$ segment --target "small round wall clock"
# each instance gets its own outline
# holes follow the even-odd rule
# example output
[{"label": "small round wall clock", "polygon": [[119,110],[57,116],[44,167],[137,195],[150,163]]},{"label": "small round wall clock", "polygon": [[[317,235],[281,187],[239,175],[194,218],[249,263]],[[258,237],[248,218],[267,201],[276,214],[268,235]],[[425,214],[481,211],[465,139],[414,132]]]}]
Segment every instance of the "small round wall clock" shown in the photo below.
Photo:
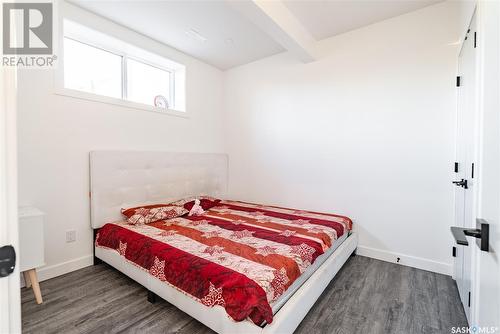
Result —
[{"label": "small round wall clock", "polygon": [[154,99],[154,106],[160,108],[167,109],[169,108],[169,104],[167,99],[162,95],[156,95]]}]

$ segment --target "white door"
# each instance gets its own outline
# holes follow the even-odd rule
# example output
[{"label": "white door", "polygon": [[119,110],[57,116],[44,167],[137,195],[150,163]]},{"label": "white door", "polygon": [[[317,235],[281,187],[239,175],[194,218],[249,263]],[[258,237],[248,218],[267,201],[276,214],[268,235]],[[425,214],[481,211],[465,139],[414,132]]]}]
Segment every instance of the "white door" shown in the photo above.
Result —
[{"label": "white door", "polygon": [[[17,168],[16,155],[17,151],[16,140],[16,74],[15,69],[7,69],[0,66],[0,247],[7,245],[12,245],[17,252],[18,248],[17,211]],[[20,285],[19,266],[17,265],[14,272],[8,276],[0,278],[0,333],[21,333],[20,306]]]},{"label": "white door", "polygon": [[[476,66],[477,56],[476,40],[477,36],[476,19],[474,15],[460,53],[458,68],[459,76],[457,80],[458,92],[456,162],[455,171],[456,186],[455,191],[455,226],[470,228],[475,228],[475,193],[475,185],[477,177],[477,167],[475,150],[476,146],[477,102]],[[470,323],[471,287],[472,272],[471,267],[472,253],[475,242],[469,239],[469,246],[455,246],[456,250],[454,273],[463,306],[467,317]]]},{"label": "white door", "polygon": [[487,333],[500,333],[500,3],[496,1],[485,1],[479,3],[479,29],[481,33],[478,39],[479,60],[481,64],[479,74],[480,125],[479,138],[479,160],[478,209],[477,216],[485,220],[489,225],[490,234],[489,241],[489,252],[484,252],[476,248],[474,256],[473,312],[471,325],[483,327],[483,333],[486,328],[491,330]]}]

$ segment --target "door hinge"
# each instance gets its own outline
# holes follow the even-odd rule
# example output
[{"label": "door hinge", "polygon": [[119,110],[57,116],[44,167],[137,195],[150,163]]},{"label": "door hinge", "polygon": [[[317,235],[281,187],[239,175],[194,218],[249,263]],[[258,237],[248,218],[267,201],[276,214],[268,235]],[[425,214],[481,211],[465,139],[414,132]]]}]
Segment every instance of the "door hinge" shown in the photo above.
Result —
[{"label": "door hinge", "polygon": [[455,257],[456,257],[456,247],[453,246],[452,249],[452,256]]},{"label": "door hinge", "polygon": [[469,290],[468,297],[468,307],[470,307],[471,303],[471,293]]},{"label": "door hinge", "polygon": [[458,170],[459,166],[459,164],[460,163],[456,162],[454,164],[454,172],[457,173],[459,172],[459,168]]},{"label": "door hinge", "polygon": [[462,77],[458,76],[456,78],[456,87],[460,87],[461,82],[461,78]]},{"label": "door hinge", "polygon": [[478,47],[477,46],[477,32],[474,32],[474,48]]},{"label": "door hinge", "polygon": [[474,163],[472,163],[471,172],[471,178],[474,178],[474,167],[475,167]]}]

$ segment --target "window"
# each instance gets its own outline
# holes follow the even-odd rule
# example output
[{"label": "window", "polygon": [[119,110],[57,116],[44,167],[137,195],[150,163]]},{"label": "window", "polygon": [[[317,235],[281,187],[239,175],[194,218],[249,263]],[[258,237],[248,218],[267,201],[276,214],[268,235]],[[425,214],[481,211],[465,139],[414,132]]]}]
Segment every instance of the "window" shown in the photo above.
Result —
[{"label": "window", "polygon": [[69,95],[82,95],[83,98],[159,111],[164,110],[184,111],[185,91],[184,87],[185,75],[185,67],[170,60],[85,27],[73,22],[64,20],[64,57],[63,84],[64,90],[77,91]]},{"label": "window", "polygon": [[172,72],[152,66],[132,59],[127,59],[127,99],[135,102],[154,105],[156,100],[157,105],[161,104],[163,100],[159,97],[165,97],[166,108],[173,104],[173,95],[171,89]]},{"label": "window", "polygon": [[65,55],[64,60],[64,79],[65,87],[68,88],[100,95],[118,98],[122,98],[122,57],[65,37],[64,42]]}]

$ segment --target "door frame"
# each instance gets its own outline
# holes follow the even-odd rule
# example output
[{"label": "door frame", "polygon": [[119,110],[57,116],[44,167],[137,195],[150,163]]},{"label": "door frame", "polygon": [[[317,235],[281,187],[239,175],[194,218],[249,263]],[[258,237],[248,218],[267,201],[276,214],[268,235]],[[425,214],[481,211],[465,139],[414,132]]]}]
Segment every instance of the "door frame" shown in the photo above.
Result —
[{"label": "door frame", "polygon": [[[463,179],[467,180],[469,185],[468,190],[455,188],[454,225],[466,228],[475,228],[475,216],[477,218],[479,173],[473,171],[478,166],[479,139],[479,55],[476,46],[476,33],[479,29],[478,5],[474,5],[471,11],[470,17],[467,22],[465,35],[458,53],[457,74],[463,80],[465,85],[457,82],[458,89],[457,94],[455,144],[455,160],[458,164],[458,172],[456,169],[454,176],[458,180]],[[468,321],[472,323],[473,304],[471,298],[474,284],[473,280],[474,276],[476,245],[472,238],[469,238],[469,246],[456,246],[456,256],[454,262],[453,278],[456,280],[462,304]],[[463,67],[464,52],[473,53],[471,61]],[[457,210],[460,201],[462,201],[461,212]],[[463,217],[459,223],[459,215]],[[457,195],[457,190],[462,195]]]},{"label": "door frame", "polygon": [[[12,245],[16,251],[19,255],[18,232],[18,208],[17,185],[18,181],[17,174],[17,69],[0,66],[0,102],[1,106],[0,121],[0,245]],[[10,275],[0,279],[0,333],[21,333],[21,311],[19,267],[18,258],[14,272]]]}]

